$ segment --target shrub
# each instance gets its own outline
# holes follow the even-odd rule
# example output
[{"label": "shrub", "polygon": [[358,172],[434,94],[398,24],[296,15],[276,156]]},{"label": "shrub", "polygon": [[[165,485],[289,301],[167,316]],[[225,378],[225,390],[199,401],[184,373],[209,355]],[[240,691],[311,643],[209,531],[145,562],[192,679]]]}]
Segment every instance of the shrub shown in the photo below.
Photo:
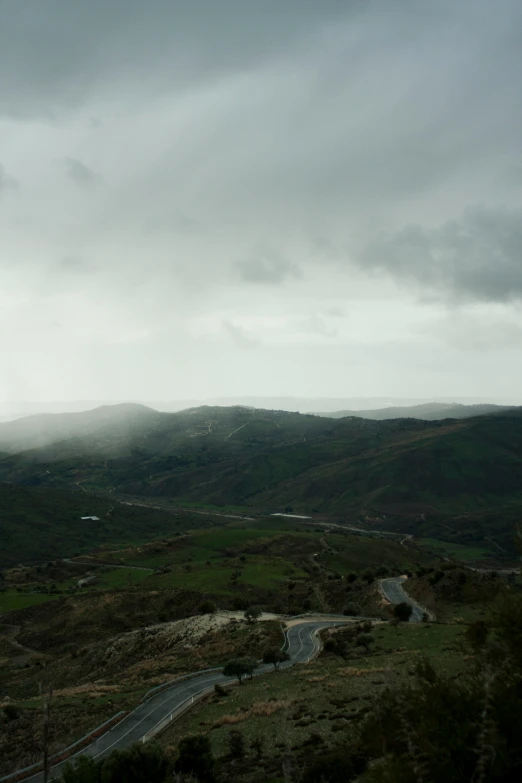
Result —
[{"label": "shrub", "polygon": [[248,622],[256,622],[259,617],[261,616],[262,612],[262,608],[258,605],[249,607],[245,611],[245,617]]},{"label": "shrub", "polygon": [[264,738],[260,736],[256,736],[251,740],[250,746],[254,753],[257,759],[259,759],[262,757],[264,744]]},{"label": "shrub", "polygon": [[186,774],[193,774],[202,783],[214,783],[214,762],[209,737],[202,735],[195,735],[186,737],[179,742],[178,753],[178,758],[174,766],[176,772],[180,772]]},{"label": "shrub", "polygon": [[11,704],[7,704],[2,708],[2,712],[6,720],[10,722],[18,719],[19,715],[19,710],[15,705]]},{"label": "shrub", "polygon": [[358,646],[363,646],[367,652],[375,640],[371,633],[362,633],[357,636],[354,643]]},{"label": "shrub", "polygon": [[228,732],[227,743],[230,757],[234,759],[240,759],[245,757],[245,745],[242,733],[237,729],[233,729]]},{"label": "shrub", "polygon": [[343,614],[347,616],[353,616],[358,615],[361,613],[361,609],[359,605],[354,603],[350,603],[345,606],[345,607],[343,611]]}]

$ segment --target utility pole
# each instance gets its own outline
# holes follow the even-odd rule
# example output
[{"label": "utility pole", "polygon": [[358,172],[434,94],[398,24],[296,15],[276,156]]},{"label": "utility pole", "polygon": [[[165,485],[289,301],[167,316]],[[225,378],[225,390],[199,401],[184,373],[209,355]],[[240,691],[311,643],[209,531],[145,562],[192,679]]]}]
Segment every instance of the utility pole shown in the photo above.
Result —
[{"label": "utility pole", "polygon": [[49,686],[48,692],[44,693],[42,685],[40,682],[40,693],[42,700],[43,722],[42,742],[43,748],[43,783],[48,783],[49,775],[49,752],[48,748],[49,740],[49,722],[51,702],[53,692],[52,685]]}]

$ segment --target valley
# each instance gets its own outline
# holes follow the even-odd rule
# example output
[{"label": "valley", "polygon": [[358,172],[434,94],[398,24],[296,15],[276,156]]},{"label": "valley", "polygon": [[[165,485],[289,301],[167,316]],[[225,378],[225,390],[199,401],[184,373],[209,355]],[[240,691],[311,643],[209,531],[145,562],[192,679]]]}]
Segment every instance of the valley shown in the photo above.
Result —
[{"label": "valley", "polygon": [[[296,758],[306,766],[320,745],[327,753],[356,736],[371,712],[368,702],[415,675],[417,657],[427,655],[441,677],[465,676],[461,653],[468,627],[481,622],[499,595],[520,581],[515,532],[519,507],[522,418],[512,411],[456,421],[333,419],[276,411],[198,409],[180,414],[161,414],[133,407],[111,419],[107,412],[81,419],[72,438],[57,441],[53,423],[46,423],[48,444],[14,452],[0,460],[0,568],[0,714],[4,731],[0,743],[1,775],[38,762],[41,757],[41,688],[53,687],[49,753],[54,754],[117,716],[122,729],[111,729],[113,738],[125,735],[133,720],[152,729],[185,702],[185,693],[197,694],[197,705],[154,739],[167,749],[202,726],[216,758],[222,758],[230,726],[238,724],[248,743],[262,736],[266,771],[279,769],[291,744]],[[296,666],[271,674],[262,669],[241,688],[226,689],[227,697],[208,687],[221,683],[221,668],[234,659],[261,660],[269,648],[279,648],[296,623],[321,632],[315,641],[288,648]],[[143,698],[156,687],[167,695],[157,700],[168,711],[142,710]],[[412,623],[394,625],[394,604],[413,604]],[[85,740],[85,753],[114,749],[103,733],[98,741]],[[296,691],[305,676],[309,697],[304,703]],[[239,767],[249,783],[257,780],[251,766]],[[197,677],[179,689],[175,681],[188,675]],[[223,758],[223,776],[237,769]],[[24,425],[22,446],[35,435]],[[198,672],[205,692],[199,702]],[[251,608],[260,618],[248,619]]]}]

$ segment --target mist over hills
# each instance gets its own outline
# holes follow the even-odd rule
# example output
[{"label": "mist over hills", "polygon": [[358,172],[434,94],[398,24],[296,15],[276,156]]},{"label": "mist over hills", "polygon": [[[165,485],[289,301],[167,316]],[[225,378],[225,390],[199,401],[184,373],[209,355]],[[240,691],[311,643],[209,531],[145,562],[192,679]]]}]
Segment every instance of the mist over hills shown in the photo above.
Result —
[{"label": "mist over hills", "polygon": [[[361,515],[376,514],[398,520],[447,518],[468,515],[458,529],[473,527],[471,520],[481,518],[491,534],[501,531],[509,538],[513,515],[522,510],[522,411],[517,409],[469,418],[430,421],[406,418],[379,421],[360,417],[336,418],[243,407],[201,407],[177,413],[162,413],[140,406],[117,407],[43,420],[45,436],[49,438],[51,424],[67,437],[0,458],[0,481],[34,487],[81,491],[100,495],[152,497],[177,503],[249,508],[266,513],[290,507],[296,512],[333,514],[356,520]],[[30,422],[26,419],[9,427],[10,437],[17,428],[27,440]],[[5,424],[0,427],[0,443],[5,441]]]},{"label": "mist over hills", "polygon": [[376,420],[383,420],[399,418],[413,418],[424,420],[459,419],[502,412],[515,408],[516,406],[499,405],[488,403],[465,404],[440,402],[429,402],[410,406],[391,406],[383,408],[360,410],[344,410],[316,413],[315,415],[332,418],[339,418],[354,416]]},{"label": "mist over hills", "polygon": [[18,418],[42,414],[81,413],[101,407],[113,407],[118,405],[139,404],[161,412],[178,412],[185,409],[206,406],[228,407],[233,406],[242,406],[272,410],[284,410],[304,413],[311,412],[320,412],[326,415],[337,415],[346,411],[348,416],[352,411],[361,416],[363,411],[370,411],[387,408],[401,408],[426,404],[460,404],[467,405],[490,404],[505,406],[515,406],[521,404],[522,400],[515,398],[495,399],[480,397],[463,397],[459,395],[448,397],[438,395],[434,398],[423,398],[385,396],[377,397],[316,397],[276,396],[235,396],[227,397],[174,399],[94,400],[26,401],[8,401],[0,402],[0,422],[12,421]]},{"label": "mist over hills", "polygon": [[20,451],[26,449],[43,447],[56,441],[74,437],[90,438],[98,433],[102,437],[130,436],[144,426],[161,420],[162,414],[143,405],[132,403],[123,403],[114,405],[104,405],[91,410],[75,412],[36,414],[0,424],[0,451]]}]

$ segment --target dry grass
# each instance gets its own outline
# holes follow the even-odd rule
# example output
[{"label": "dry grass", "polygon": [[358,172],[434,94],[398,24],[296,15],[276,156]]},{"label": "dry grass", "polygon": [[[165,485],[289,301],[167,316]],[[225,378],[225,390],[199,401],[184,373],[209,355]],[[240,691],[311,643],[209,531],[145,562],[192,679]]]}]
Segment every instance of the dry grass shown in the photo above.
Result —
[{"label": "dry grass", "polygon": [[327,679],[329,675],[323,675],[321,676],[317,676],[311,677],[306,680],[309,683],[314,683],[323,681]]},{"label": "dry grass", "polygon": [[287,708],[294,703],[295,699],[285,699],[275,700],[260,702],[254,702],[249,709],[241,709],[232,714],[226,714],[217,719],[213,724],[211,728],[218,728],[225,725],[233,725],[244,721],[254,717],[269,717],[276,712]]},{"label": "dry grass", "polygon": [[336,674],[342,676],[353,676],[358,677],[372,675],[379,673],[389,672],[393,670],[389,667],[385,667],[363,668],[363,669],[352,667],[344,667],[337,670]]},{"label": "dry grass", "polygon": [[87,695],[95,698],[102,695],[110,693],[116,693],[120,692],[120,687],[113,685],[104,685],[93,683],[87,683],[82,685],[56,690],[54,692],[54,696],[59,697],[71,697],[79,695]]}]

